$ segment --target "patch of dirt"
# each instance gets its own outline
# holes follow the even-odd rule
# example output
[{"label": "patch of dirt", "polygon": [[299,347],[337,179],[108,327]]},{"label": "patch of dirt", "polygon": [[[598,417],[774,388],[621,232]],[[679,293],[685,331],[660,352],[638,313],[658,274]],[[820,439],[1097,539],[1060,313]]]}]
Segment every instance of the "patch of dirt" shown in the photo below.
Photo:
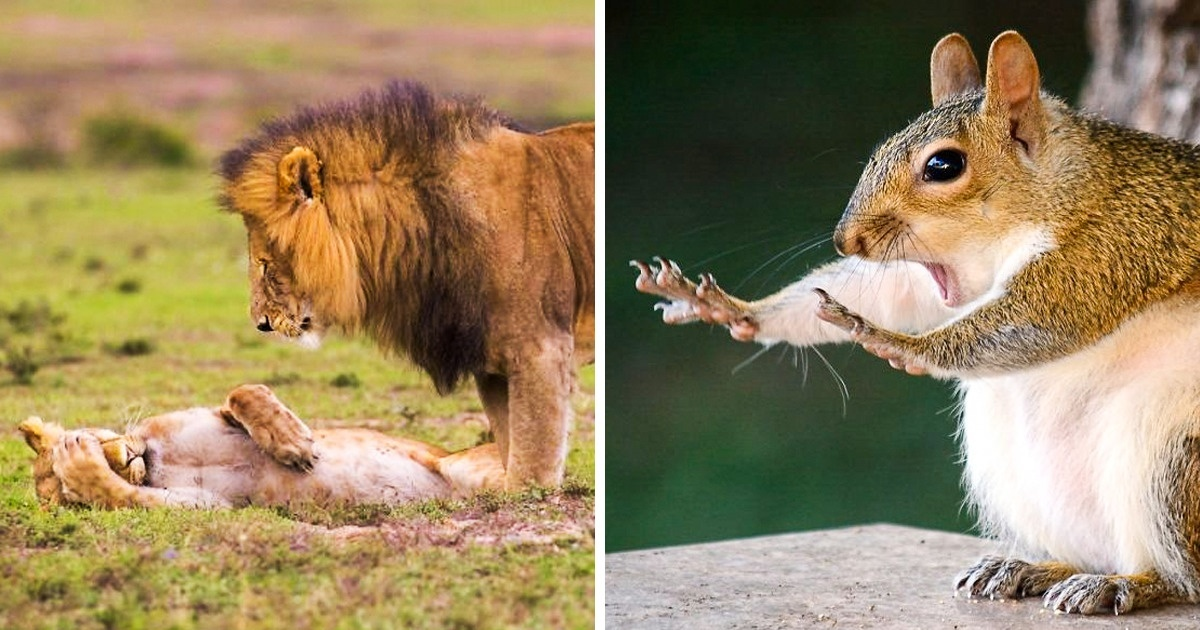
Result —
[{"label": "patch of dirt", "polygon": [[534,499],[496,506],[472,505],[439,519],[420,516],[408,519],[390,519],[376,526],[351,525],[329,528],[306,524],[299,524],[301,539],[294,544],[305,545],[303,538],[311,536],[327,536],[336,541],[351,541],[377,537],[392,547],[403,549],[434,547],[461,548],[474,545],[510,545],[540,547],[592,547],[595,542],[594,502],[589,498],[572,496],[559,492],[538,500]]}]

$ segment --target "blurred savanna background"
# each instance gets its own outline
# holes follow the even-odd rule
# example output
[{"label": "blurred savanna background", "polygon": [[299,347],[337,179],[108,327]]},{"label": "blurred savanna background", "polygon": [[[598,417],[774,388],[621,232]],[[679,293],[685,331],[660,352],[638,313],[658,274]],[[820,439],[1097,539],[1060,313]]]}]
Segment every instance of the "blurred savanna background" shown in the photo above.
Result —
[{"label": "blurred savanna background", "polygon": [[1037,54],[1045,88],[1077,103],[1088,60],[1084,2],[1017,0],[1003,3],[825,2],[707,2],[607,3],[606,116],[606,550],[614,551],[881,521],[970,532],[972,516],[961,508],[953,387],[946,383],[904,375],[851,346],[802,351],[734,343],[724,329],[699,325],[668,328],[651,308],[657,299],[635,292],[628,260],[661,255],[677,260],[691,277],[709,270],[729,293],[745,298],[763,298],[836,255],[828,238],[874,145],[929,108],[929,53],[940,36],[956,31],[967,36],[982,64],[991,40],[1005,29],[1019,30]]},{"label": "blurred savanna background", "polygon": [[304,105],[345,98],[390,79],[416,79],[441,92],[478,95],[531,130],[594,117],[594,9],[591,2],[386,1],[332,2],[84,2],[45,0],[0,4],[0,627],[591,627],[594,609],[594,438],[593,371],[583,371],[565,486],[561,491],[487,495],[471,501],[435,501],[402,508],[251,510],[225,512],[40,510],[33,496],[28,451],[14,427],[32,414],[70,426],[120,427],[149,415],[192,406],[216,406],[238,383],[264,382],[313,426],[366,426],[459,449],[484,440],[487,428],[472,388],[439,398],[427,378],[402,361],[382,356],[369,341],[333,337],[316,353],[263,338],[248,319],[244,231],[238,218],[217,211],[214,158],[264,121]]}]

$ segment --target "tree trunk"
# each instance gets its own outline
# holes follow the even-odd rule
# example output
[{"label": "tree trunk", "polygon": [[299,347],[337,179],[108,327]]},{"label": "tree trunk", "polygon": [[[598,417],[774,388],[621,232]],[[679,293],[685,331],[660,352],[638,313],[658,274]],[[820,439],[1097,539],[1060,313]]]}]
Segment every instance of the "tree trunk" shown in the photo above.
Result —
[{"label": "tree trunk", "polygon": [[1092,0],[1088,18],[1089,35],[1094,55],[1093,63],[1082,94],[1082,106],[1106,117],[1139,129],[1200,143],[1200,0]]}]

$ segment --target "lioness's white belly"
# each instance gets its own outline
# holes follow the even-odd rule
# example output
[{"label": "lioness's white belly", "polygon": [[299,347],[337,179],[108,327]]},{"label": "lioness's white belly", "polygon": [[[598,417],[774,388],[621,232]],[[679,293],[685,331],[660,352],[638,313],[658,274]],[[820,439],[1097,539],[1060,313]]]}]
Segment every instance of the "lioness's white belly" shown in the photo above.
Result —
[{"label": "lioness's white belly", "polygon": [[446,480],[396,447],[387,436],[371,432],[347,430],[314,431],[314,451],[318,457],[311,472],[299,472],[280,464],[260,450],[244,431],[229,424],[210,409],[198,408],[168,414],[148,420],[137,431],[147,442],[147,485],[160,488],[205,490],[233,505],[282,505],[305,502],[359,504],[382,503],[392,504],[421,499],[450,496],[450,488]]},{"label": "lioness's white belly", "polygon": [[1165,496],[1165,476],[1183,436],[1197,434],[1200,375],[1200,310],[1191,303],[1175,300],[1142,314],[1090,349],[1033,370],[1004,376],[964,380],[962,432],[969,500],[977,506],[985,529],[1014,543],[1016,552],[1066,561],[1087,572],[1132,573],[1156,567],[1169,579],[1188,570],[1173,544]]}]

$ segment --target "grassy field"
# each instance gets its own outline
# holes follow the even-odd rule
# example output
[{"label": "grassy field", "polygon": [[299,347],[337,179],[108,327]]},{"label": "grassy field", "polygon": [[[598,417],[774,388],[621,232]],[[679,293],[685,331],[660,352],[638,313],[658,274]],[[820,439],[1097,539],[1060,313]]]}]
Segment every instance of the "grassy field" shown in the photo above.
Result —
[{"label": "grassy field", "polygon": [[264,339],[254,330],[247,313],[243,227],[236,217],[217,212],[213,176],[200,169],[129,171],[72,170],[0,175],[0,332],[6,368],[25,355],[38,369],[21,385],[15,369],[0,372],[0,443],[0,628],[285,627],[591,627],[594,610],[594,429],[591,368],[582,375],[566,485],[562,491],[483,496],[467,502],[438,501],[396,508],[213,511],[38,509],[28,469],[32,454],[15,432],[15,425],[32,413],[69,426],[95,425],[115,428],[156,413],[198,405],[215,406],[238,383],[264,382],[313,426],[366,426],[458,449],[483,438],[480,406],[469,388],[446,398],[437,396],[428,380],[402,361],[384,357],[366,341],[332,338],[316,352]]}]

